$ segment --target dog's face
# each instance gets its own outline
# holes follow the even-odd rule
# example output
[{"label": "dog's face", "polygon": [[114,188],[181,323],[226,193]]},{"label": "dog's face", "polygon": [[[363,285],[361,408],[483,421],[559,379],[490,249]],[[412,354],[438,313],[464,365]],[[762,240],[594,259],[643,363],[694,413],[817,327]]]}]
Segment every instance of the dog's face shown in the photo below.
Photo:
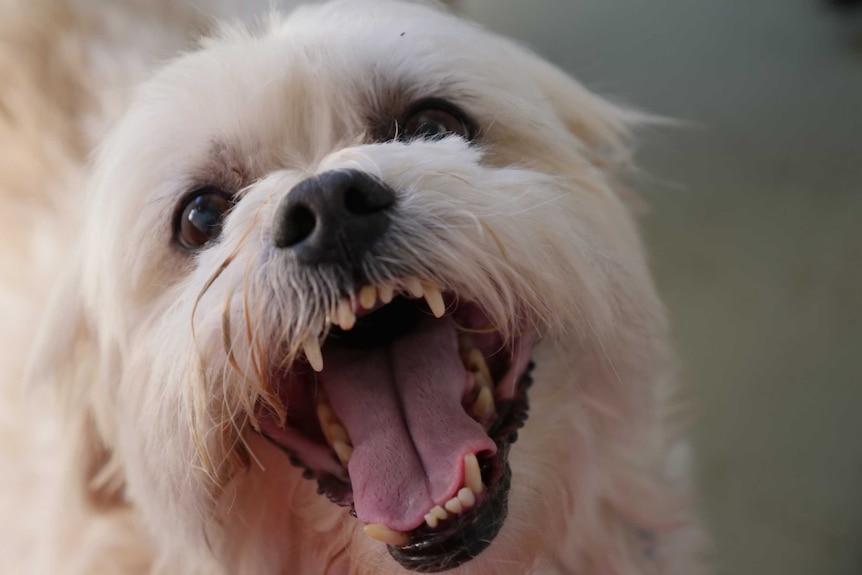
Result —
[{"label": "dog's face", "polygon": [[[579,448],[600,418],[583,405],[602,402],[625,421],[644,395],[628,391],[633,375],[650,372],[650,335],[661,321],[632,224],[607,172],[618,161],[628,117],[525,51],[430,6],[382,1],[343,1],[302,10],[255,33],[230,28],[169,65],[143,88],[98,155],[88,201],[78,276],[93,359],[86,379],[86,412],[105,450],[84,467],[102,489],[120,485],[159,539],[188,555],[210,552],[231,565],[293,566],[350,563],[358,571],[474,569],[484,561],[520,572],[566,543],[578,505]],[[515,440],[528,412],[528,395],[534,410],[516,445]]]}]

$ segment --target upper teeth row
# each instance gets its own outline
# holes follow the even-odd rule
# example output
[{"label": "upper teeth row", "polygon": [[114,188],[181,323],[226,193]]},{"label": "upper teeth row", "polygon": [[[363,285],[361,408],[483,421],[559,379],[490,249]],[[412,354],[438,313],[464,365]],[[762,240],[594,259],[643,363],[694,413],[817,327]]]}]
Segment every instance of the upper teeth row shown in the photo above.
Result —
[{"label": "upper teeth row", "polygon": [[[423,281],[415,277],[409,277],[391,282],[384,282],[376,286],[370,285],[364,286],[359,290],[358,299],[361,306],[367,310],[374,308],[378,300],[385,305],[392,301],[397,291],[416,299],[424,297],[431,311],[436,318],[442,317],[445,313],[446,309],[441,290],[432,284]],[[343,298],[334,305],[327,318],[327,323],[336,325],[346,332],[350,330],[356,325],[356,317],[352,298]],[[318,372],[323,371],[323,359],[318,336],[312,336],[303,345],[306,358],[313,369]]]}]

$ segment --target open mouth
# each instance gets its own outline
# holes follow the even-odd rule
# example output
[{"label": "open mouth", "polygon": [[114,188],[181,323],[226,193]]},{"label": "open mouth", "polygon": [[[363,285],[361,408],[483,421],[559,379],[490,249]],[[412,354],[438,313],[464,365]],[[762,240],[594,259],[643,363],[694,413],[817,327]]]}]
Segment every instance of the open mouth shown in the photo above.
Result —
[{"label": "open mouth", "polygon": [[506,339],[491,324],[481,307],[412,277],[398,281],[360,289],[352,298],[339,301],[330,314],[330,327],[321,343],[317,337],[305,344],[305,356],[274,376],[274,385],[287,412],[284,422],[264,408],[259,416],[261,433],[288,454],[293,464],[304,469],[304,477],[318,481],[319,492],[338,505],[351,507],[351,514],[364,524],[365,533],[387,544],[391,555],[405,568],[421,572],[449,570],[475,557],[488,546],[500,530],[506,516],[510,477],[507,454],[526,418],[532,339],[528,334]]}]

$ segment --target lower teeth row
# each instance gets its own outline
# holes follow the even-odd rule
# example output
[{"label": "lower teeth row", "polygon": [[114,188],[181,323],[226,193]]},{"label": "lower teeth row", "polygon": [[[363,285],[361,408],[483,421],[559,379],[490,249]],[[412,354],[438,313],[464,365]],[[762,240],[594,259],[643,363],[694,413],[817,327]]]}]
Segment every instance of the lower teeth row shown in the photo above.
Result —
[{"label": "lower teeth row", "polygon": [[425,521],[428,526],[433,529],[437,527],[440,521],[448,519],[450,515],[460,515],[465,510],[473,507],[476,503],[479,495],[485,490],[478,461],[476,454],[468,454],[464,459],[464,485],[455,496],[442,505],[434,506],[425,517]]},{"label": "lower teeth row", "polygon": [[[436,505],[424,517],[426,526],[434,530],[439,526],[440,522],[461,514],[468,509],[474,507],[484,490],[478,459],[475,454],[468,454],[464,459],[464,485],[455,496],[441,505]],[[369,524],[364,527],[365,534],[388,545],[401,546],[407,545],[411,539],[409,533],[395,530],[381,524]]]},{"label": "lower teeth row", "polygon": [[[464,473],[463,486],[456,495],[441,505],[436,505],[424,517],[426,525],[432,529],[436,529],[440,523],[475,506],[479,497],[485,491],[478,460],[475,454],[468,454],[463,461]],[[487,423],[492,420],[496,412],[493,394],[493,381],[487,364],[480,350],[473,348],[462,352],[462,360],[466,368],[473,376],[477,393],[468,411],[480,422]],[[321,429],[327,442],[331,446],[342,465],[347,467],[353,451],[353,447],[346,429],[328,403],[321,401],[317,406],[317,414]],[[365,526],[366,535],[390,545],[403,546],[409,542],[409,535],[404,532],[395,531],[381,524],[370,524]]]}]

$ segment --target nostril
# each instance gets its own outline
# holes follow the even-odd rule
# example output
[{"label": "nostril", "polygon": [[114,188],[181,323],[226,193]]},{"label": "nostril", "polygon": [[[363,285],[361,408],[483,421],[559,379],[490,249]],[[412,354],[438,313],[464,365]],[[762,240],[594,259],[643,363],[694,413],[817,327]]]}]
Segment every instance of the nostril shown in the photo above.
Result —
[{"label": "nostril", "polygon": [[371,206],[368,198],[362,191],[355,188],[349,188],[345,193],[345,199],[344,197],[345,206],[350,214],[361,215],[371,213],[377,210]]},{"label": "nostril", "polygon": [[317,224],[317,219],[313,211],[307,206],[303,204],[294,204],[285,215],[282,226],[280,227],[277,242],[280,247],[291,247],[302,242],[312,234]]},{"label": "nostril", "polygon": [[351,186],[344,191],[344,205],[348,212],[353,215],[367,215],[376,213],[384,210],[392,206],[395,199],[393,194],[385,187],[377,185],[375,181],[368,181],[372,186],[355,185]]}]

